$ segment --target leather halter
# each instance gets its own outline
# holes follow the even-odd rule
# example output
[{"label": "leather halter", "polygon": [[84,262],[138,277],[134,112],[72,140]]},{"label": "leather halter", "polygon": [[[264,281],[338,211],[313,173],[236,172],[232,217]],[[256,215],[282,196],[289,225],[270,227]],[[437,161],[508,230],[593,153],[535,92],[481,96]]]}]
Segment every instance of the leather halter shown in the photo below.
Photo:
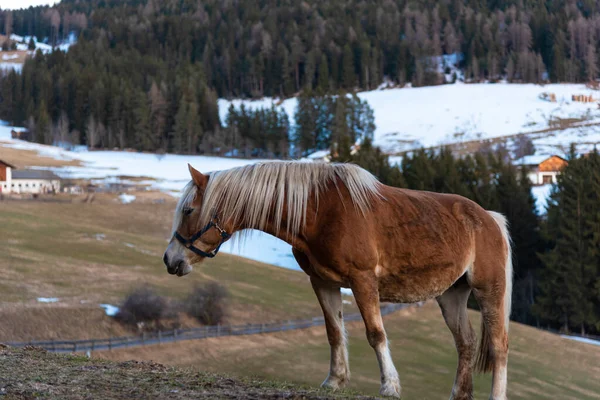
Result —
[{"label": "leather halter", "polygon": [[[180,242],[184,247],[196,254],[203,257],[212,258],[216,256],[220,248],[225,241],[232,236],[219,226],[218,220],[216,214],[204,228],[197,232],[190,238],[185,238],[176,231],[174,234],[174,238]],[[194,246],[193,243],[199,239],[211,228],[217,229],[221,237],[220,241],[216,248],[209,252],[206,252]]]}]

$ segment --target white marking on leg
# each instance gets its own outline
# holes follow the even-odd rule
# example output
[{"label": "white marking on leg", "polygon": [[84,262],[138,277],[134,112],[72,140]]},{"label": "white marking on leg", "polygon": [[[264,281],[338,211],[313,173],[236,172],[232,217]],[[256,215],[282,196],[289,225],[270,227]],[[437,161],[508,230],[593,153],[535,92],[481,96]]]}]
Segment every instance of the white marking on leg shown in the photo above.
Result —
[{"label": "white marking on leg", "polygon": [[505,364],[501,366],[497,366],[494,370],[492,388],[493,386],[491,400],[507,400],[507,368]]},{"label": "white marking on leg", "polygon": [[387,340],[379,345],[375,349],[381,372],[381,380],[382,384],[380,392],[381,395],[388,396],[400,397],[401,388],[398,374],[392,359],[388,341]]}]

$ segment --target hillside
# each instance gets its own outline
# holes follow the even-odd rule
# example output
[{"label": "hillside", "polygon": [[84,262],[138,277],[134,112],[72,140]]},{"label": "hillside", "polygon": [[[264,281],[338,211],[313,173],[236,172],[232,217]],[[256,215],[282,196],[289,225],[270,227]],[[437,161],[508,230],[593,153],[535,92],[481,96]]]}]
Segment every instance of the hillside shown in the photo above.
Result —
[{"label": "hillside", "polygon": [[250,378],[233,378],[226,376],[199,372],[187,369],[167,367],[158,363],[132,361],[115,363],[73,355],[56,355],[34,348],[19,350],[8,348],[0,345],[0,396],[7,399],[79,399],[83,398],[106,399],[256,399],[336,399],[345,398],[368,399],[363,396],[355,396],[353,392],[346,391],[335,393],[279,382],[272,382]]},{"label": "hillside", "polygon": [[[499,83],[495,84],[458,84],[416,88],[400,88],[359,92],[358,97],[368,102],[374,113],[376,127],[374,142],[389,154],[396,154],[419,148],[446,145],[457,145],[491,139],[498,141],[508,139],[507,146],[512,149],[514,136],[524,134],[530,136],[539,154],[565,154],[571,142],[580,143],[580,151],[590,151],[595,143],[600,143],[600,112],[596,103],[600,99],[600,93],[589,89],[584,85],[566,84],[532,85]],[[297,99],[291,98],[284,100],[267,98],[260,100],[219,100],[219,111],[222,121],[226,120],[229,105],[239,108],[242,104],[249,109],[277,107],[285,110],[290,121],[294,121]],[[596,102],[582,103],[572,101],[571,96],[580,94],[594,97]],[[556,103],[539,98],[544,93],[553,93],[556,97]],[[471,153],[477,150],[477,146],[472,146],[464,152]]]},{"label": "hillside", "polygon": [[[104,314],[100,304],[118,305],[129,291],[147,283],[174,301],[183,301],[196,284],[215,279],[225,285],[231,294],[227,323],[238,324],[312,317],[321,312],[306,276],[301,272],[287,270],[222,253],[216,258],[195,267],[194,273],[182,279],[167,274],[162,258],[170,228],[174,200],[163,194],[164,204],[156,204],[150,194],[141,193],[132,204],[120,204],[114,195],[98,195],[92,204],[60,197],[43,201],[0,201],[0,208],[0,318],[0,340],[73,339],[114,336],[130,334]],[[44,303],[39,298],[56,298],[58,302]]]},{"label": "hillside", "polygon": [[[329,364],[329,349],[324,327],[273,334],[211,339],[198,341],[94,353],[92,357],[98,357],[121,361],[132,359],[149,360],[206,371],[244,376],[250,371],[254,375],[265,379],[292,382],[316,387],[326,377]],[[600,347],[576,342],[517,323],[512,323],[510,331],[509,378],[509,398],[523,400],[559,399],[586,400],[599,399],[600,383],[597,378],[600,371]],[[394,313],[384,318],[392,355],[399,373],[403,389],[403,399],[441,399],[447,397],[452,386],[457,359],[452,337],[435,302],[430,302],[421,308],[414,308]],[[374,353],[366,341],[363,322],[348,322],[350,367],[352,376],[349,388],[365,394],[375,395],[379,389],[379,371]],[[491,381],[490,375],[480,375],[475,378],[475,399],[487,398]],[[469,312],[474,327],[479,327],[479,313]]]}]

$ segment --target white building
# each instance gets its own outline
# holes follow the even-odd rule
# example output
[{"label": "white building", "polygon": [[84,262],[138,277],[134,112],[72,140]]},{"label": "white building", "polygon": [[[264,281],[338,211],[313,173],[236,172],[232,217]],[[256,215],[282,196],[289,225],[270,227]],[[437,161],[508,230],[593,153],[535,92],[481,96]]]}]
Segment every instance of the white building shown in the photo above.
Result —
[{"label": "white building", "polygon": [[41,170],[18,170],[12,165],[0,160],[0,193],[5,194],[19,194],[23,193],[38,194],[55,193],[60,192],[60,178],[51,171]]},{"label": "white building", "polygon": [[561,169],[569,163],[566,160],[559,156],[555,155],[532,155],[530,156],[526,156],[515,161],[515,165],[521,166],[522,165],[528,167],[528,176],[533,185],[553,184],[557,182],[557,177],[560,173]]}]

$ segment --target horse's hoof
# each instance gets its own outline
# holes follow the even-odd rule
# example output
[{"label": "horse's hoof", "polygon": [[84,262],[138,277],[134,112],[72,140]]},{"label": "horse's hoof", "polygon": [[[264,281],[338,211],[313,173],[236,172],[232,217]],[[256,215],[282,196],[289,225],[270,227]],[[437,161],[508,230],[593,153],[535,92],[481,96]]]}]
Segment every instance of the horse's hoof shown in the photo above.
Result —
[{"label": "horse's hoof", "polygon": [[471,393],[460,393],[458,394],[452,394],[450,398],[450,400],[473,400],[473,394]]},{"label": "horse's hoof", "polygon": [[397,379],[392,379],[387,381],[383,383],[380,390],[380,394],[381,396],[385,396],[399,398],[401,397],[401,388],[399,379],[395,378]]},{"label": "horse's hoof", "polygon": [[349,379],[345,378],[341,378],[332,376],[330,376],[322,383],[321,387],[333,390],[333,391],[344,388],[347,384]]}]

